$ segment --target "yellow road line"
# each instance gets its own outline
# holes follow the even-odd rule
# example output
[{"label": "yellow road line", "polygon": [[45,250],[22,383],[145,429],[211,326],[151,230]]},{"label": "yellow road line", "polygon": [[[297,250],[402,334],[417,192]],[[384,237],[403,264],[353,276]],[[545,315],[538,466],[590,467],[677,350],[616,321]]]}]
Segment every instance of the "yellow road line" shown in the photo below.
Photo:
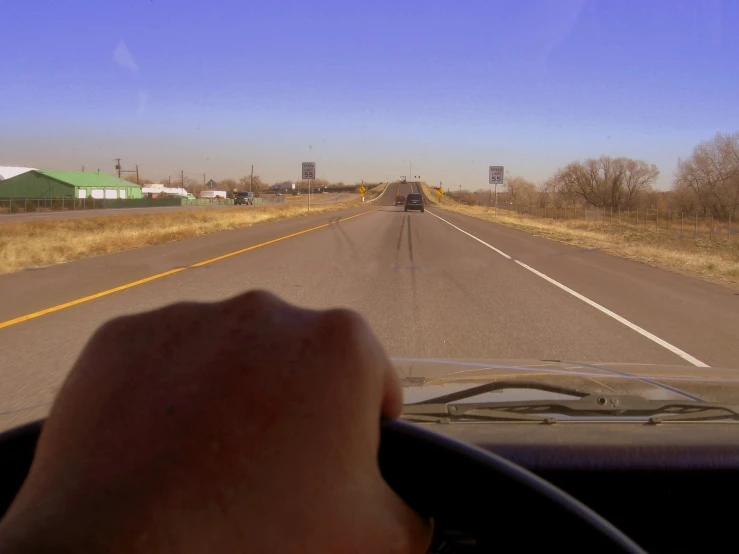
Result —
[{"label": "yellow road line", "polygon": [[161,273],[136,281],[129,283],[91,295],[39,311],[0,323],[0,328],[6,327],[32,319],[70,307],[124,290],[185,270],[187,268],[179,268]]},{"label": "yellow road line", "polygon": [[109,295],[189,269],[199,267],[278,242],[327,227],[331,225],[359,217],[377,211],[379,207],[359,214],[341,218],[334,222],[324,224],[280,237],[223,255],[190,265],[186,267],[178,268],[150,276],[145,278],[74,300],[9,320],[0,323],[0,329],[33,319]]},{"label": "yellow road line", "polygon": [[[297,236],[323,228],[328,227],[334,223],[327,223],[284,236],[249,247],[213,258],[192,265],[189,267],[199,267],[221,260],[249,251]],[[371,212],[366,212],[343,218],[336,222],[344,221],[364,215]],[[377,208],[370,211],[377,211]]]}]

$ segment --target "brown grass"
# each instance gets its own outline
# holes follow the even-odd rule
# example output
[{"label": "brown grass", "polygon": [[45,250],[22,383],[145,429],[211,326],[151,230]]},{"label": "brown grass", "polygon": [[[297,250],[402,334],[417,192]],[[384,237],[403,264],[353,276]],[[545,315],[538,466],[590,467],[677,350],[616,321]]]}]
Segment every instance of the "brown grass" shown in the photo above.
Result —
[{"label": "brown grass", "polygon": [[387,185],[383,184],[384,185],[378,185],[373,187],[367,188],[365,195],[365,200],[370,200],[380,195]]},{"label": "brown grass", "polygon": [[[168,213],[104,216],[62,220],[9,223],[0,225],[0,274],[18,271],[32,267],[39,267],[166,242],[290,218],[300,217],[307,214],[307,207],[299,204],[248,208],[241,207],[194,210],[186,210]],[[311,214],[340,210],[358,203],[351,202],[311,206]]]},{"label": "brown grass", "polygon": [[722,238],[710,240],[704,236],[694,237],[688,233],[682,238],[674,231],[637,228],[631,226],[580,220],[555,220],[539,218],[498,209],[497,218],[492,208],[461,205],[446,197],[439,205],[435,191],[426,187],[424,190],[429,200],[440,208],[523,230],[537,236],[582,247],[595,248],[607,253],[728,285],[739,290],[739,241]]}]

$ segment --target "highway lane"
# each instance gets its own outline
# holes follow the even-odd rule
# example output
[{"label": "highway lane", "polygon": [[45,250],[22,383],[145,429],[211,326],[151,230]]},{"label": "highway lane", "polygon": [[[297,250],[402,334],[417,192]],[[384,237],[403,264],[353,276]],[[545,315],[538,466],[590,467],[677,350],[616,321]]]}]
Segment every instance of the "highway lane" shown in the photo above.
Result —
[{"label": "highway lane", "polygon": [[[98,325],[113,316],[150,309],[178,301],[214,301],[254,288],[269,289],[289,301],[312,308],[350,307],[365,315],[391,356],[419,358],[531,358],[563,360],[689,364],[688,360],[515,262],[521,261],[708,365],[739,366],[738,296],[728,289],[598,253],[540,239],[515,230],[432,208],[423,214],[392,206],[395,194],[408,194],[410,185],[401,184],[370,206],[265,225],[0,277],[0,322],[143,278],[174,270],[178,272],[26,321],[0,328],[0,430],[43,415],[83,344]],[[263,246],[195,268],[194,263],[258,244]],[[267,242],[308,229],[313,230],[274,242]],[[483,244],[481,240],[510,256],[511,260]],[[333,224],[338,216],[357,216]],[[201,334],[218,333],[219,329],[202,329]]]}]

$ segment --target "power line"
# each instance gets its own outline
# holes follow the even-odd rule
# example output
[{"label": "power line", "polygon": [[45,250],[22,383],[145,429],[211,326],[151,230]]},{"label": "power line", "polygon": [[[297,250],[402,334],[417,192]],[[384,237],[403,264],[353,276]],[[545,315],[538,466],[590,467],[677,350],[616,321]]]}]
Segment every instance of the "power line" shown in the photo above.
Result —
[{"label": "power line", "polygon": [[122,169],[121,158],[115,158],[116,164],[115,169],[117,170],[119,180],[121,177],[121,173],[136,173],[136,183],[139,184],[139,171],[138,164],[135,165],[135,169],[131,170],[126,170]]}]

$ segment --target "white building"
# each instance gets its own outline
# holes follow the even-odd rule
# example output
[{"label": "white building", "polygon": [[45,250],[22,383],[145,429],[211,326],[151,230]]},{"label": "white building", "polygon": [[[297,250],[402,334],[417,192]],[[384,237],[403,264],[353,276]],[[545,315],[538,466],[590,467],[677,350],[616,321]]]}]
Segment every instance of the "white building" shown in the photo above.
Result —
[{"label": "white building", "polygon": [[200,198],[213,199],[220,198],[224,199],[227,198],[227,191],[209,190],[204,190],[200,192]]},{"label": "white building", "polygon": [[23,167],[17,166],[0,166],[0,180],[8,179],[16,176],[36,169],[36,168]]},{"label": "white building", "polygon": [[142,187],[142,194],[149,194],[149,193],[157,195],[164,193],[174,196],[188,197],[188,192],[184,188],[166,187],[162,184],[150,184]]}]

